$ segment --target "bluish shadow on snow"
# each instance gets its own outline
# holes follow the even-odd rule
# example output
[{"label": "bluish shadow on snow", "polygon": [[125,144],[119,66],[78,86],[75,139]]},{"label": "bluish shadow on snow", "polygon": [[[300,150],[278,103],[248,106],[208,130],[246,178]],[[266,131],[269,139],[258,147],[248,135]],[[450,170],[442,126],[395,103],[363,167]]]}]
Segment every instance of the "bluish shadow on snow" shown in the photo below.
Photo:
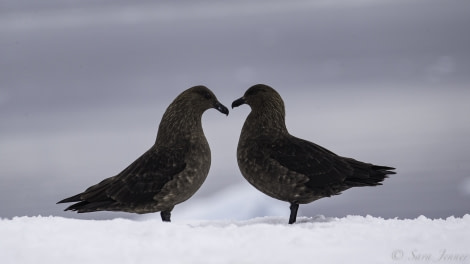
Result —
[{"label": "bluish shadow on snow", "polygon": [[[172,220],[176,221],[193,220],[231,220],[247,220],[259,217],[262,219],[266,216],[277,216],[284,217],[282,222],[286,222],[289,214],[289,204],[285,202],[279,201],[265,195],[246,183],[234,185],[223,189],[207,198],[191,199],[175,207],[172,214]],[[159,214],[140,215],[139,219],[153,219],[160,218]]]},{"label": "bluish shadow on snow", "polygon": [[257,217],[247,220],[214,220],[198,221],[190,222],[188,225],[192,227],[215,227],[220,228],[235,227],[256,226],[260,225],[279,226],[301,226],[304,224],[308,224],[323,223],[335,221],[336,218],[326,217],[322,215],[320,215],[313,217],[298,217],[297,222],[293,225],[288,225],[288,217],[275,217],[271,216],[261,217]]}]

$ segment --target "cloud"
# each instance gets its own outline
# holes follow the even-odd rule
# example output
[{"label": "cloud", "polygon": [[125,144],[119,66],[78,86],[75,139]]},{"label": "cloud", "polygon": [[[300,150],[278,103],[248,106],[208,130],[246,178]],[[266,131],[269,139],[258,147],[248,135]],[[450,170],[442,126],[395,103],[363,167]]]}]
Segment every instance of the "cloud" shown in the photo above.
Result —
[{"label": "cloud", "polygon": [[160,21],[165,22],[180,20],[209,20],[219,18],[264,15],[268,14],[285,13],[309,9],[368,4],[375,3],[371,0],[355,0],[317,1],[299,0],[297,1],[247,1],[225,2],[216,1],[196,2],[185,1],[181,3],[144,3],[104,5],[55,8],[44,10],[25,10],[17,12],[3,14],[0,18],[0,30],[29,30],[63,28],[84,27],[112,24],[133,24]]},{"label": "cloud", "polygon": [[467,177],[463,179],[461,185],[459,186],[463,194],[467,196],[470,196],[470,177]]},{"label": "cloud", "polygon": [[9,99],[9,95],[7,91],[5,90],[0,90],[0,106],[8,101],[9,101],[10,97]]},{"label": "cloud", "polygon": [[[71,1],[45,0],[38,4],[33,1],[16,8],[23,1],[5,0],[0,11],[1,59],[0,116],[1,178],[9,181],[2,185],[2,200],[12,199],[11,210],[2,210],[3,215],[20,215],[25,213],[58,214],[63,212],[55,204],[62,194],[66,195],[116,173],[140,154],[153,142],[159,119],[168,103],[182,90],[197,84],[206,84],[227,107],[251,85],[257,83],[269,83],[285,97],[288,114],[288,126],[294,135],[316,142],[336,152],[385,165],[397,165],[400,174],[389,182],[400,181],[409,188],[457,185],[456,160],[465,160],[469,149],[466,144],[468,103],[469,35],[465,26],[470,19],[461,1],[420,0],[416,1],[362,1],[358,0],[286,1],[164,1],[84,0],[71,5]],[[248,107],[231,112],[229,118],[220,118],[214,109],[204,115],[203,126],[213,152],[213,165],[209,178],[200,193],[210,193],[241,179],[235,159],[236,145],[241,127],[249,111]],[[419,184],[407,185],[407,180],[419,178],[416,173],[406,173],[406,166],[425,175]],[[452,192],[436,196],[422,196],[423,202],[444,197],[451,202]],[[33,198],[23,196],[25,184],[35,191]],[[413,189],[405,199],[414,201],[417,196]],[[435,201],[428,206],[438,209]],[[50,211],[44,211],[45,205],[50,205]],[[50,201],[41,200],[49,195]]]},{"label": "cloud", "polygon": [[437,82],[441,81],[442,79],[450,77],[456,70],[457,66],[454,58],[450,56],[440,56],[432,63],[428,67],[426,70],[426,75],[428,80],[434,83]]}]

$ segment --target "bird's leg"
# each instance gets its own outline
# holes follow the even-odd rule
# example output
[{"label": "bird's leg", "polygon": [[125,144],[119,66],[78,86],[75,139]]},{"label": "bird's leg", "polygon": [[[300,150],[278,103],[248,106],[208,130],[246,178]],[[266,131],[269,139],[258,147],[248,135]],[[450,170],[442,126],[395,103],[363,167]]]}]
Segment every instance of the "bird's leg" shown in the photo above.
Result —
[{"label": "bird's leg", "polygon": [[295,203],[291,203],[290,206],[290,211],[291,211],[290,213],[289,224],[292,224],[296,222],[297,213],[299,206],[299,204]]},{"label": "bird's leg", "polygon": [[161,217],[163,222],[171,222],[170,217],[171,219],[171,210],[172,209],[168,210],[161,211]]}]

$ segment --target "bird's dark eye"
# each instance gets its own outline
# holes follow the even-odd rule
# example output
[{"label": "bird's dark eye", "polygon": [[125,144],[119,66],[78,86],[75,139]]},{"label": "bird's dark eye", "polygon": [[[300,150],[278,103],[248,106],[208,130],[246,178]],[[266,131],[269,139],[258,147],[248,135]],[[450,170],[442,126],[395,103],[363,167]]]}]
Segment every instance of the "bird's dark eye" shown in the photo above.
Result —
[{"label": "bird's dark eye", "polygon": [[205,91],[204,96],[206,99],[211,99],[212,97],[212,95],[210,93],[206,92]]}]

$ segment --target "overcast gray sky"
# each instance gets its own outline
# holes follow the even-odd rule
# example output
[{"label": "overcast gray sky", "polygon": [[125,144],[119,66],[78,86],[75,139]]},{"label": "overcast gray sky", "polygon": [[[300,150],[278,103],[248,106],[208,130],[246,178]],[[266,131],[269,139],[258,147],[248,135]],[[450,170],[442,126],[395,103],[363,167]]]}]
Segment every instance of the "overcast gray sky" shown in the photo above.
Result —
[{"label": "overcast gray sky", "polygon": [[[56,201],[79,192],[105,178],[117,174],[153,144],[161,116],[172,99],[185,89],[200,84],[208,86],[227,107],[254,83],[266,83],[279,91],[286,104],[288,127],[291,133],[326,147],[338,154],[382,165],[396,166],[398,172],[381,187],[351,189],[338,196],[301,207],[303,215],[343,216],[349,214],[368,214],[386,217],[415,217],[421,214],[431,217],[459,216],[470,212],[470,33],[470,2],[455,0],[378,1],[368,0],[297,1],[92,1],[32,1],[0,0],[0,201],[0,218],[27,215],[56,215],[85,218],[133,217],[129,214],[100,213],[80,215],[62,211],[66,206],[54,205]],[[213,162],[208,179],[193,199],[206,198],[228,186],[247,183],[238,171],[235,155],[239,133],[249,107],[233,109],[228,118],[211,109],[204,115],[203,124],[212,150]]]}]

